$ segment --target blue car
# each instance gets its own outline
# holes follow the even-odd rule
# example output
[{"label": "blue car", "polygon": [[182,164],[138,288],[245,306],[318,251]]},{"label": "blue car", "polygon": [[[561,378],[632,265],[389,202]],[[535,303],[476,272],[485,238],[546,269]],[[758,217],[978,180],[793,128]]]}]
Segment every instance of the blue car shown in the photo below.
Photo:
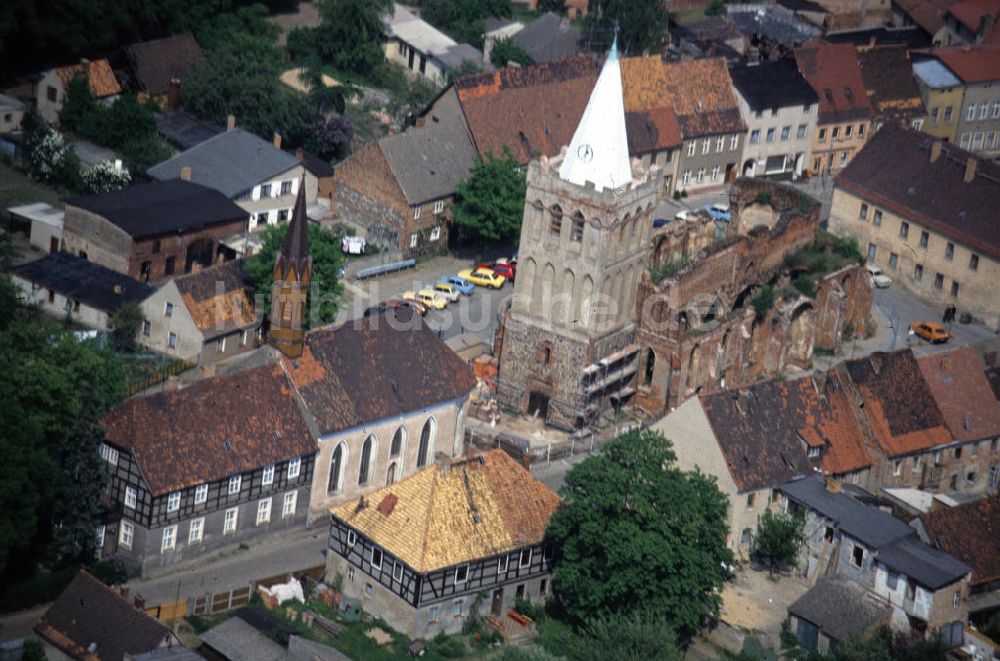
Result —
[{"label": "blue car", "polygon": [[703,210],[709,214],[713,219],[721,221],[731,221],[731,214],[729,210],[728,204],[717,204],[704,205]]},{"label": "blue car", "polygon": [[474,285],[465,279],[456,275],[451,276],[439,279],[437,282],[452,285],[461,293],[465,295],[471,295],[475,289],[475,285]]}]

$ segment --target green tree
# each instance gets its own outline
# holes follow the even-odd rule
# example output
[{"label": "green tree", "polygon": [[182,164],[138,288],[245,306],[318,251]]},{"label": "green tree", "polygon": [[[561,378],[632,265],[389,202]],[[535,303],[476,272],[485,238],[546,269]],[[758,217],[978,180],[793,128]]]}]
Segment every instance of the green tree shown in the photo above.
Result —
[{"label": "green tree", "polygon": [[465,58],[457,67],[450,67],[446,70],[445,75],[446,83],[450,84],[457,80],[466,76],[473,75],[482,71],[481,67],[475,62]]},{"label": "green tree", "polygon": [[671,443],[656,431],[634,431],[612,440],[602,451],[570,469],[561,492],[565,506],[551,517],[546,537],[556,550],[553,578],[556,598],[567,613],[576,623],[612,615],[633,616],[685,635],[699,628],[705,617],[717,615],[721,600],[720,593],[728,575],[727,567],[733,556],[726,546],[728,500],[709,475],[678,470]]},{"label": "green tree", "polygon": [[452,212],[456,223],[474,236],[490,241],[511,241],[519,237],[526,192],[526,175],[520,171],[520,164],[506,145],[500,158],[487,151],[486,160],[478,157],[468,177],[458,184],[457,196]]},{"label": "green tree", "polygon": [[[338,237],[311,222],[308,227],[310,253],[312,257],[312,284],[309,291],[307,325],[314,327],[334,320],[341,301],[342,287],[338,280],[338,274],[343,260]],[[254,287],[259,314],[263,314],[265,319],[270,317],[271,293],[275,260],[283,245],[289,224],[281,224],[267,227],[264,231],[261,249],[244,263],[244,270]]]},{"label": "green tree", "polygon": [[471,44],[482,49],[484,37],[484,19],[491,17],[510,17],[513,12],[512,0],[423,0],[421,7],[421,17],[428,22],[451,35],[457,41]]},{"label": "green tree", "polygon": [[121,351],[131,351],[135,349],[137,336],[146,319],[140,305],[134,302],[123,305],[114,312],[110,320],[111,333],[112,339],[117,349]]},{"label": "green tree", "polygon": [[532,58],[519,44],[508,37],[504,37],[497,40],[494,44],[490,54],[491,63],[498,68],[505,67],[508,63],[512,62],[524,65],[529,65],[535,63]]},{"label": "green tree", "polygon": [[805,541],[804,525],[805,521],[804,516],[800,510],[795,515],[782,512],[775,513],[770,509],[765,509],[763,514],[759,517],[755,542],[757,553],[769,559],[771,570],[782,568],[794,563]]},{"label": "green tree", "polygon": [[562,15],[564,15],[566,11],[566,0],[538,0],[537,7],[537,11],[542,12],[553,12]]},{"label": "green tree", "polygon": [[[663,0],[591,0],[587,21],[595,36],[594,43],[605,43],[610,45],[616,25],[619,29],[618,38],[618,48],[623,54],[634,55],[646,53],[657,54],[661,51],[664,34],[669,24],[669,14]],[[602,36],[597,40],[596,35]]]},{"label": "green tree", "polygon": [[576,661],[603,661],[608,658],[609,650],[614,650],[615,661],[679,661],[684,657],[677,649],[676,635],[659,621],[642,617],[636,614],[629,615],[612,615],[605,618],[589,620],[578,634],[568,638],[565,656]]},{"label": "green tree", "polygon": [[81,70],[71,78],[66,88],[64,102],[58,114],[60,129],[68,131],[76,131],[85,123],[90,116],[96,114],[98,110],[98,105],[92,93],[88,75]]},{"label": "green tree", "polygon": [[32,638],[27,638],[24,642],[24,649],[22,657],[22,661],[46,661],[47,657],[42,644],[39,640]]},{"label": "green tree", "polygon": [[385,28],[385,18],[393,13],[393,0],[318,0],[318,8],[322,20],[315,38],[315,44],[322,59],[338,70],[366,76],[385,60],[381,44]]}]

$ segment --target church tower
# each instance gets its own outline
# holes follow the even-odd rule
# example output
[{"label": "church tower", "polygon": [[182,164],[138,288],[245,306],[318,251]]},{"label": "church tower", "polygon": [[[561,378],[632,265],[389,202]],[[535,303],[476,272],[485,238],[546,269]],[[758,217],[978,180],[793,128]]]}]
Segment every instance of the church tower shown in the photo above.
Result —
[{"label": "church tower", "polygon": [[570,145],[558,157],[531,162],[528,169],[526,198],[519,247],[519,262],[512,306],[504,318],[500,346],[498,394],[501,403],[565,429],[576,430],[593,424],[602,413],[626,403],[634,393],[634,377],[638,367],[636,294],[641,271],[648,266],[653,210],[657,204],[656,166],[646,169],[629,158],[619,56],[613,43]]},{"label": "church tower", "polygon": [[275,261],[273,276],[270,331],[268,336],[269,342],[289,358],[296,358],[302,355],[304,347],[304,322],[307,311],[307,297],[312,275],[312,259],[309,252],[308,229],[305,200],[305,182],[301,181],[284,244]]}]

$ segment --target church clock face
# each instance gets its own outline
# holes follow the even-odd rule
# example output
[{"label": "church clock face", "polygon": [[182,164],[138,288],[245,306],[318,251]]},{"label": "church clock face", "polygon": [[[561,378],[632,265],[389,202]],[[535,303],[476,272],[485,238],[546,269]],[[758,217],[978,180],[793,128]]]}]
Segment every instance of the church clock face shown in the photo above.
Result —
[{"label": "church clock face", "polygon": [[577,152],[580,159],[584,162],[589,163],[593,158],[593,150],[590,144],[584,143],[579,146]]}]

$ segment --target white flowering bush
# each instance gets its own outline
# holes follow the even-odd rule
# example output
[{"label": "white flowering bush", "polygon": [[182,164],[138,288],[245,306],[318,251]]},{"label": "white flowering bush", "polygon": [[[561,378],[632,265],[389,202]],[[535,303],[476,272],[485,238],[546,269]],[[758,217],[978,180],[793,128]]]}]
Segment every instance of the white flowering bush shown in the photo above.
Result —
[{"label": "white flowering bush", "polygon": [[129,186],[131,182],[131,176],[129,171],[121,166],[121,162],[103,161],[85,170],[82,175],[84,188],[90,193],[101,193],[119,190]]},{"label": "white flowering bush", "polygon": [[47,129],[43,137],[35,146],[30,156],[34,175],[43,182],[63,183],[68,170],[78,163],[72,145],[66,142],[62,135],[51,129]]}]

